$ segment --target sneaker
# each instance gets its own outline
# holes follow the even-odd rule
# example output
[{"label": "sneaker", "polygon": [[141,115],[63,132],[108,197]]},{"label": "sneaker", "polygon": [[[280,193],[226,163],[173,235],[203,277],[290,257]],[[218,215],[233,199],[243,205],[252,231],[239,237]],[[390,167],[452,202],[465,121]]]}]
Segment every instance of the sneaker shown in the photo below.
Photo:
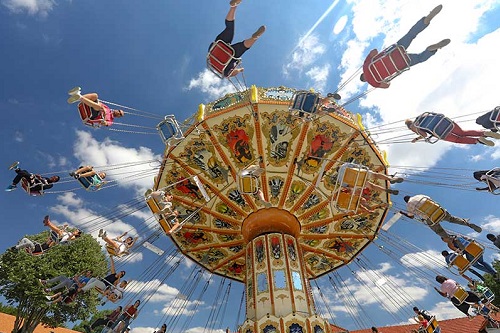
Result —
[{"label": "sneaker", "polygon": [[107,233],[105,230],[102,235],[102,237],[103,239],[107,237]]},{"label": "sneaker", "polygon": [[483,137],[479,137],[478,140],[479,143],[489,146],[493,146],[495,145],[494,142]]},{"label": "sneaker", "polygon": [[98,237],[102,237],[104,232],[103,228],[102,230],[101,228],[98,233]]},{"label": "sneaker", "polygon": [[452,41],[449,39],[445,39],[435,44],[433,44],[427,47],[427,51],[434,51],[442,48],[449,44]]},{"label": "sneaker", "polygon": [[265,26],[260,26],[257,31],[252,34],[252,38],[255,39],[257,39],[265,32],[266,28]]},{"label": "sneaker", "polygon": [[47,295],[46,294],[45,298],[50,301],[52,300],[52,297]]},{"label": "sneaker", "polygon": [[72,177],[75,177],[76,173],[75,175],[75,172],[71,172],[68,174]]},{"label": "sneaker", "polygon": [[479,226],[475,224],[471,223],[470,223],[467,225],[475,231],[479,233],[482,232],[482,228]]},{"label": "sneaker", "polygon": [[496,139],[500,139],[500,133],[496,132],[488,131],[487,130],[484,134],[485,137],[490,137]]},{"label": "sneaker", "polygon": [[48,225],[50,221],[49,219],[49,215],[46,215],[43,220],[43,224],[46,225]]},{"label": "sneaker", "polygon": [[20,163],[21,162],[17,161],[15,162],[9,166],[9,170],[13,170],[17,168],[19,165]]},{"label": "sneaker", "polygon": [[231,0],[229,4],[230,4],[231,7],[235,7],[239,5],[242,1],[243,0]]},{"label": "sneaker", "polygon": [[438,5],[425,17],[424,22],[427,26],[433,18],[441,11],[443,6],[442,5]]},{"label": "sneaker", "polygon": [[400,183],[401,183],[405,180],[401,177],[396,177],[398,178],[392,178],[390,181],[391,184]]},{"label": "sneaker", "polygon": [[68,104],[72,104],[79,101],[81,97],[81,95],[79,94],[74,94],[76,95],[71,95],[67,100]]},{"label": "sneaker", "polygon": [[81,90],[81,87],[77,87],[79,86],[75,87],[68,91],[68,94],[71,95],[80,94]]},{"label": "sneaker", "polygon": [[332,98],[336,100],[340,100],[341,98],[340,94],[336,93],[329,93],[328,92],[327,97]]},{"label": "sneaker", "polygon": [[18,186],[12,184],[8,186],[5,190],[6,191],[12,191],[16,189],[17,187]]},{"label": "sneaker", "polygon": [[393,189],[388,189],[387,192],[388,193],[395,195],[398,195],[399,194],[399,190]]}]

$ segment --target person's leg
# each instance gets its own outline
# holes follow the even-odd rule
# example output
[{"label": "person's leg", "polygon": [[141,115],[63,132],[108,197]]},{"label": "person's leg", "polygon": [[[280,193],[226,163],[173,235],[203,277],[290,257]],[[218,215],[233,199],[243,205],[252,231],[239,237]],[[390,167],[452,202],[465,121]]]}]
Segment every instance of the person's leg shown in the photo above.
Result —
[{"label": "person's leg", "polygon": [[451,215],[450,213],[446,211],[443,219],[451,223],[457,224],[459,225],[463,225],[473,229],[473,230],[477,232],[481,232],[482,228],[475,224],[469,222],[469,219],[462,218]]},{"label": "person's leg", "polygon": [[429,225],[430,229],[435,232],[435,233],[441,237],[448,238],[450,238],[450,236],[442,227],[438,222],[437,224],[431,225]]},{"label": "person's leg", "polygon": [[104,290],[106,287],[104,283],[100,280],[96,278],[91,278],[88,282],[81,290],[83,291],[87,291],[91,289],[96,287],[102,290]]},{"label": "person's leg", "polygon": [[62,237],[64,232],[64,231],[59,228],[52,223],[49,218],[49,215],[45,216],[45,217],[43,221],[43,224],[48,227],[51,231],[55,232],[59,237]]},{"label": "person's leg", "polygon": [[495,132],[498,130],[495,127],[495,123],[490,120],[493,113],[497,112],[499,111],[493,110],[477,118],[475,122],[476,122],[476,124],[480,125],[485,128]]},{"label": "person's leg", "polygon": [[32,250],[35,248],[35,244],[30,240],[27,238],[22,238],[19,243],[14,247],[17,249],[19,249],[28,248]]},{"label": "person's leg", "polygon": [[400,45],[407,49],[416,36],[425,29],[428,25],[429,24],[425,24],[424,19],[425,21],[425,17],[422,17],[401,39],[397,41],[397,45]]},{"label": "person's leg", "polygon": [[494,276],[496,276],[497,273],[495,269],[487,262],[485,262],[483,256],[480,256],[477,261],[477,264],[481,265],[483,267],[483,271],[484,271]]},{"label": "person's leg", "polygon": [[85,166],[78,168],[74,173],[74,174],[79,175],[83,177],[86,177],[86,174],[93,171],[93,167],[91,166]]},{"label": "person's leg", "polygon": [[92,323],[90,327],[92,329],[94,329],[99,326],[103,326],[107,324],[108,322],[107,318],[99,318]]},{"label": "person's leg", "polygon": [[215,41],[220,40],[221,40],[230,45],[234,37],[235,24],[234,19],[236,7],[231,7],[226,17],[225,22],[225,28],[215,39]]},{"label": "person's leg", "polygon": [[20,182],[22,178],[29,179],[30,179],[31,175],[27,170],[16,169],[15,171],[17,175],[16,176],[13,180],[12,184],[15,185],[16,185]]},{"label": "person's leg", "polygon": [[475,270],[471,268],[469,268],[468,271],[473,274],[477,276],[481,281],[485,281],[484,277],[478,272]]},{"label": "person's leg", "polygon": [[60,276],[47,280],[46,281],[47,284],[52,284],[57,282],[58,284],[50,288],[48,288],[45,290],[51,292],[53,291],[61,289],[66,287],[67,288],[69,289],[72,285],[73,284],[72,280],[64,276]]},{"label": "person's leg", "polygon": [[84,104],[90,107],[95,110],[102,111],[103,109],[98,100],[98,96],[97,93],[92,93],[90,94],[86,94],[82,96],[81,95],[80,101]]},{"label": "person's leg", "polygon": [[102,238],[105,242],[114,248],[118,250],[120,246],[120,244],[114,240],[104,235],[103,234]]},{"label": "person's leg", "polygon": [[454,125],[452,131],[455,135],[462,137],[480,137],[484,136],[484,131],[480,130],[463,130],[458,124],[454,123]]}]

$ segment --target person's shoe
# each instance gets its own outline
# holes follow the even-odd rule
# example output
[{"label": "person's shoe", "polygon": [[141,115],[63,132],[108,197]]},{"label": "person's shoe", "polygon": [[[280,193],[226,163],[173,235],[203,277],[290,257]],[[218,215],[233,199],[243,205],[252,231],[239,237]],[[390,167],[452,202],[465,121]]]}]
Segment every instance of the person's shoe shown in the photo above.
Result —
[{"label": "person's shoe", "polygon": [[468,226],[475,231],[479,233],[482,232],[482,228],[479,226],[475,224],[471,223],[469,223]]},{"label": "person's shoe", "polygon": [[12,191],[17,189],[17,186],[16,185],[12,185],[12,184],[8,186],[5,190],[6,191]]},{"label": "person's shoe", "polygon": [[435,44],[433,44],[427,47],[427,51],[434,51],[442,48],[448,45],[451,41],[450,39],[443,39],[443,40]]},{"label": "person's shoe", "polygon": [[231,0],[230,3],[230,7],[235,7],[239,5],[242,1],[243,0]]},{"label": "person's shoe", "polygon": [[257,39],[265,32],[266,28],[265,26],[260,26],[257,31],[252,34],[252,38],[255,39]]},{"label": "person's shoe", "polygon": [[101,228],[98,233],[98,237],[102,237],[102,236],[104,232],[103,228],[102,230]]},{"label": "person's shoe", "polygon": [[79,86],[75,87],[68,91],[68,94],[71,95],[80,94],[81,90],[81,87],[77,87]]},{"label": "person's shoe", "polygon": [[401,183],[405,180],[401,177],[396,177],[398,178],[394,178],[390,180],[390,183],[393,184],[397,183]]},{"label": "person's shoe", "polygon": [[102,235],[102,237],[103,239],[107,237],[107,233],[105,230]]},{"label": "person's shoe", "polygon": [[479,143],[489,146],[493,146],[495,145],[494,142],[483,137],[479,137],[478,140]]},{"label": "person's shoe", "polygon": [[489,137],[496,139],[500,139],[500,133],[497,132],[487,131],[485,133],[484,131],[484,136]]},{"label": "person's shoe", "polygon": [[17,168],[19,166],[20,162],[18,161],[17,161],[13,163],[9,166],[9,170],[13,170]]},{"label": "person's shoe", "polygon": [[424,22],[427,26],[433,18],[441,11],[443,6],[441,4],[437,6],[425,17]]},{"label": "person's shoe", "polygon": [[46,294],[45,298],[50,301],[52,300],[52,297],[47,295]]},{"label": "person's shoe", "polygon": [[46,225],[48,225],[50,220],[49,219],[49,215],[46,215],[43,220],[43,224]]},{"label": "person's shoe", "polygon": [[75,95],[71,95],[67,100],[68,104],[72,104],[79,101],[81,97],[81,95],[79,94],[73,94]]},{"label": "person's shoe", "polygon": [[39,283],[43,286],[47,285],[46,284],[46,281],[41,279],[38,279]]},{"label": "person's shoe", "polygon": [[69,175],[74,178],[75,178],[75,174],[76,176],[75,172],[70,172]]},{"label": "person's shoe", "polygon": [[387,192],[388,193],[395,195],[398,195],[399,194],[399,190],[393,189],[388,189]]}]

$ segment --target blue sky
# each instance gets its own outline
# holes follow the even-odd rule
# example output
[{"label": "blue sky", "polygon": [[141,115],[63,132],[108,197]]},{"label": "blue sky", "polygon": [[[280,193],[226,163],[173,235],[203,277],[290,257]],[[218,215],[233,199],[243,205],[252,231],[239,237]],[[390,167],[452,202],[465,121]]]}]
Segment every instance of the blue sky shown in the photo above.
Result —
[{"label": "blue sky", "polygon": [[[196,112],[198,104],[211,101],[234,89],[225,81],[220,81],[204,70],[207,46],[221,30],[228,5],[228,1],[104,1],[0,0],[0,75],[2,82],[0,93],[0,132],[4,186],[8,185],[14,174],[6,168],[15,159],[30,171],[65,174],[82,163],[111,168],[121,163],[161,158],[164,148],[159,136],[87,129],[80,123],[74,106],[66,103],[66,91],[79,84],[85,92],[97,91],[103,99],[163,116],[172,113],[181,121]],[[392,0],[366,1],[326,1],[244,0],[237,11],[235,40],[246,38],[264,23],[268,30],[244,57],[246,83],[265,87],[282,85],[303,89],[312,88],[325,93],[333,90],[357,70],[370,49],[390,45],[439,2],[431,0],[417,2]],[[437,111],[458,119],[464,128],[476,128],[474,117],[498,105],[498,46],[500,42],[500,2],[496,0],[443,1],[444,9],[410,47],[415,53],[444,38],[451,38],[452,42],[427,62],[417,66],[393,81],[390,90],[377,90],[348,106],[351,111],[362,113],[369,128],[398,121],[395,126],[403,126],[403,120],[426,111]],[[317,281],[325,298],[317,297],[317,306],[328,317],[333,314],[338,325],[354,330],[358,326],[382,326],[407,320],[415,303],[446,318],[460,316],[459,312],[429,288],[432,283],[418,276],[413,253],[400,260],[388,257],[372,244],[364,254],[366,266],[353,264],[338,271],[345,283],[341,287],[353,293],[364,310],[355,312],[362,322],[354,321],[326,277]],[[407,143],[383,145],[395,170],[408,174],[420,171],[398,187],[403,194],[428,194],[444,205],[453,214],[466,217],[483,226],[485,233],[471,234],[484,242],[486,231],[500,232],[500,215],[497,208],[498,197],[463,189],[475,187],[471,171],[498,167],[500,147],[458,146],[439,142],[433,145]],[[148,164],[108,172],[118,186],[95,193],[67,191],[79,186],[68,182],[53,188],[62,192],[32,199],[19,190],[11,193],[1,192],[0,205],[5,223],[0,238],[1,250],[9,247],[24,235],[42,231],[42,217],[49,212],[57,222],[83,226],[96,231],[87,221],[88,216],[102,216],[115,211],[117,206],[141,195],[152,183],[152,177],[124,182],[125,175],[152,169]],[[144,307],[133,327],[133,333],[149,332],[163,320],[161,310],[168,307],[195,266],[184,262]],[[418,247],[407,246],[407,250],[423,256],[438,254],[445,247],[432,232],[419,223],[401,220],[389,230],[390,239],[405,238]],[[216,278],[197,309],[180,316],[178,328],[192,315],[186,328],[192,333],[201,332],[207,322],[220,280]],[[208,325],[212,329],[234,328],[242,290],[241,285],[233,283],[224,321]],[[129,230],[133,233],[142,230],[150,214],[145,209],[105,227],[115,234]],[[138,279],[157,257],[144,249],[125,265],[130,279]],[[395,308],[384,308],[362,285],[375,288],[374,280],[395,282],[380,283],[382,299],[402,297]],[[366,89],[358,80],[353,80],[341,92],[344,100]],[[154,128],[158,120],[128,116],[130,123]],[[443,183],[455,185],[448,189],[426,183],[439,181],[436,173],[444,173]],[[154,243],[165,250],[171,247],[170,241],[164,236]],[[470,229],[446,224],[445,228],[468,235]],[[407,132],[379,134],[378,140],[387,140]],[[404,206],[401,197],[393,198],[395,208]],[[390,247],[382,234],[376,244]],[[497,252],[488,248],[486,256],[491,260]]]}]

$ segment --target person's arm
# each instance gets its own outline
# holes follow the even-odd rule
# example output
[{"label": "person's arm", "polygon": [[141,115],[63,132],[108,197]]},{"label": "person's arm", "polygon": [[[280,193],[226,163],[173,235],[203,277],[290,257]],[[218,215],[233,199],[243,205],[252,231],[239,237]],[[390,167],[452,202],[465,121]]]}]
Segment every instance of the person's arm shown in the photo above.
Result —
[{"label": "person's arm", "polygon": [[433,288],[443,297],[447,298],[447,294],[441,291],[435,287]]},{"label": "person's arm", "polygon": [[116,238],[118,240],[122,240],[123,237],[127,235],[128,232],[124,232],[124,233]]},{"label": "person's arm", "polygon": [[138,237],[137,235],[129,245],[126,246],[129,248],[131,248],[135,243],[138,239]]},{"label": "person's arm", "polygon": [[476,187],[475,189],[478,191],[489,191],[489,187],[481,188]]},{"label": "person's arm", "polygon": [[400,213],[401,214],[411,219],[412,219],[416,216],[414,214],[407,212],[403,211],[399,211]]}]

